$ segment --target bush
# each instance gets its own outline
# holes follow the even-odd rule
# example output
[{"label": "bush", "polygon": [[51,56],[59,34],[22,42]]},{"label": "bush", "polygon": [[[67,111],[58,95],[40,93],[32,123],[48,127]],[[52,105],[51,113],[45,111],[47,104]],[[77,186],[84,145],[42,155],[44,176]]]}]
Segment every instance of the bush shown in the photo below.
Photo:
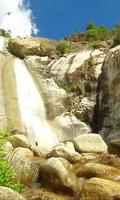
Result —
[{"label": "bush", "polygon": [[70,47],[68,42],[64,40],[63,40],[61,41],[60,41],[57,47],[57,49],[56,49],[58,54],[65,54],[70,52]]},{"label": "bush", "polygon": [[110,35],[110,30],[103,26],[97,26],[99,27],[96,26],[92,28],[87,30],[86,35],[86,36],[89,42],[90,41],[100,41],[108,39],[108,38]]},{"label": "bush", "polygon": [[88,27],[87,25],[86,31],[90,30],[94,28],[95,28],[94,22],[89,22]]},{"label": "bush", "polygon": [[23,186],[20,182],[15,180],[15,174],[11,166],[6,159],[6,154],[7,156],[6,152],[3,151],[2,148],[6,141],[13,139],[13,137],[7,127],[5,130],[0,130],[0,186],[8,187],[19,192],[20,192]]},{"label": "bush", "polygon": [[120,45],[120,24],[117,24],[115,28],[113,30],[114,39],[113,37],[113,43],[112,47],[114,47],[118,45]]}]

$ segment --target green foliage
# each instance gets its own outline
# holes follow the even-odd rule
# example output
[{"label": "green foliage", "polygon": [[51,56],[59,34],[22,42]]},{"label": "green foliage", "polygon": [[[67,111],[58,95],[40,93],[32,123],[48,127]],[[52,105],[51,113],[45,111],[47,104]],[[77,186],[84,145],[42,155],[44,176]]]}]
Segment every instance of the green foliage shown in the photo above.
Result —
[{"label": "green foliage", "polygon": [[103,26],[95,26],[92,28],[87,30],[86,35],[86,36],[89,42],[90,41],[102,41],[108,39],[108,38],[110,35],[110,30]]},{"label": "green foliage", "polygon": [[1,130],[0,131],[0,186],[3,186],[8,187],[19,192],[20,192],[23,186],[20,182],[15,180],[15,175],[14,171],[11,166],[6,159],[7,153],[2,150],[4,145],[6,141],[13,139],[13,137],[10,132],[10,127],[5,128],[7,129]]},{"label": "green foliage", "polygon": [[58,54],[65,54],[70,52],[70,47],[68,42],[64,40],[63,40],[61,41],[60,41],[57,47],[57,49],[56,49]]},{"label": "green foliage", "polygon": [[94,22],[90,21],[92,22],[88,22],[90,23],[88,24],[86,29],[87,31],[95,28]]},{"label": "green foliage", "polygon": [[113,30],[114,39],[113,37],[113,43],[112,47],[119,45],[120,45],[120,22],[119,25],[118,23],[114,29]]}]

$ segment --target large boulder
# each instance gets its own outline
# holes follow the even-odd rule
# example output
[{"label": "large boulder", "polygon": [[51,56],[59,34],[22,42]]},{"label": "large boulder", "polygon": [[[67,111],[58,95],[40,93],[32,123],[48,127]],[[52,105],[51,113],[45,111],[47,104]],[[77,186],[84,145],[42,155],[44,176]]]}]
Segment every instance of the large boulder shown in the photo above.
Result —
[{"label": "large boulder", "polygon": [[73,138],[73,140],[72,141],[75,146],[76,150],[79,152],[87,152],[100,153],[105,152],[107,151],[107,147],[106,143],[105,143],[100,135],[96,134],[85,134],[81,135],[77,137]]},{"label": "large boulder", "polygon": [[28,186],[32,185],[32,183],[33,183],[37,180],[39,171],[37,170],[39,169],[35,166],[31,160],[33,157],[33,152],[26,148],[22,148],[18,147],[19,148],[16,148],[10,156],[9,158],[9,162],[10,162],[15,172],[17,179],[23,183],[24,184]]},{"label": "large boulder", "polygon": [[120,105],[120,57],[120,46],[117,46],[109,51],[108,55],[106,57],[104,64],[102,68],[102,72],[99,79],[97,93],[98,91],[97,99],[97,103],[95,111],[94,122],[94,127],[95,131],[100,133],[102,136],[107,142],[108,143],[112,140],[117,140],[120,136],[120,125],[119,127],[120,117],[119,113]]},{"label": "large boulder", "polygon": [[83,177],[88,178],[96,177],[100,178],[113,179],[120,175],[120,170],[114,167],[113,167],[106,165],[98,163],[87,163],[83,165],[79,164],[81,165],[77,165],[77,169],[76,170],[74,166],[75,171],[73,170],[75,174],[79,177]]},{"label": "large boulder", "polygon": [[74,150],[63,145],[58,146],[54,147],[52,151],[50,152],[49,157],[60,157],[65,159],[72,163],[74,163],[80,160],[81,159],[81,155],[77,152]]},{"label": "large boulder", "polygon": [[119,200],[120,198],[120,183],[116,182],[103,179],[97,178],[92,178],[87,181],[83,187],[81,195],[81,200]]},{"label": "large boulder", "polygon": [[3,200],[27,200],[25,198],[15,191],[9,188],[4,187],[0,186],[0,199]]},{"label": "large boulder", "polygon": [[18,57],[23,58],[24,58],[29,55],[46,56],[51,56],[52,54],[56,49],[56,43],[55,41],[43,38],[32,38],[28,37],[24,38],[16,37],[18,38],[11,38],[9,41],[8,48],[11,53]]},{"label": "large boulder", "polygon": [[39,169],[40,179],[43,184],[47,187],[51,188],[52,190],[65,191],[69,193],[79,192],[81,190],[81,186],[78,179],[77,178],[71,171],[71,166],[69,163],[69,162],[62,158],[55,158],[53,157],[46,160],[39,162]]}]

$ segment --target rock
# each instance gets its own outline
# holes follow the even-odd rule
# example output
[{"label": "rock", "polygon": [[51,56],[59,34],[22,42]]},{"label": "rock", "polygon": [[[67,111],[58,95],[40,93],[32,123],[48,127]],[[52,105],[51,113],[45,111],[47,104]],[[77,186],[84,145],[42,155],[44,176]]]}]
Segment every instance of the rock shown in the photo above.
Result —
[{"label": "rock", "polygon": [[14,149],[11,143],[12,142],[6,141],[6,143],[2,146],[2,150],[9,154],[12,153],[12,152]]},{"label": "rock", "polygon": [[9,162],[10,162],[15,172],[17,179],[23,183],[24,184],[28,186],[29,186],[37,180],[38,176],[38,172],[39,172],[37,167],[32,163],[31,159],[33,158],[33,154],[29,149],[25,148],[19,148],[21,147],[17,148],[16,148],[9,158]]},{"label": "rock", "polygon": [[9,188],[0,186],[0,199],[3,200],[27,200],[17,192]]},{"label": "rock", "polygon": [[99,132],[106,141],[109,144],[111,140],[115,140],[119,138],[120,138],[120,128],[119,124],[120,118],[119,112],[120,108],[120,89],[119,91],[120,85],[120,46],[116,46],[115,48],[111,49],[110,50],[106,57],[104,64],[102,67],[102,72],[99,79],[97,91],[98,95],[97,96],[97,102],[95,110],[94,121],[94,130],[95,132]]},{"label": "rock", "polygon": [[120,183],[119,183],[112,181],[107,180],[98,178],[92,178],[87,181],[83,187],[81,195],[81,200],[88,200],[86,199],[91,200],[119,200],[120,198]]},{"label": "rock", "polygon": [[46,56],[52,56],[53,53],[56,49],[56,43],[55,41],[43,38],[32,38],[28,37],[24,38],[16,37],[18,38],[14,38],[10,39],[8,46],[9,51],[16,56],[22,58],[24,58],[29,55]]},{"label": "rock", "polygon": [[26,190],[23,194],[25,196],[26,200],[70,200],[70,199],[69,197],[65,195],[61,195],[61,194],[59,195],[52,192],[50,192],[44,189],[30,189]]},{"label": "rock", "polygon": [[83,122],[88,123],[86,124],[91,124],[92,122],[94,110],[94,108],[96,101],[96,95],[90,95],[89,97],[85,97],[81,99],[81,97],[80,96],[74,97],[72,97],[70,102],[71,104],[71,111],[77,118]]},{"label": "rock", "polygon": [[43,59],[44,57],[43,58],[38,56],[28,56],[25,58],[25,62],[27,66],[38,79],[40,83],[39,83],[42,89],[43,93],[44,102],[46,109],[47,118],[50,120],[57,116],[58,115],[62,114],[65,110],[64,103],[66,101],[67,95],[64,89],[60,87],[54,79],[50,76],[48,67],[48,63],[50,59],[46,59],[46,63]]},{"label": "rock", "polygon": [[46,160],[41,161],[41,163],[39,163],[40,179],[44,185],[45,186],[53,190],[58,191],[63,191],[69,193],[79,192],[81,190],[81,186],[78,179],[76,177],[70,170],[70,167],[69,162],[62,158],[55,158],[53,157]]},{"label": "rock", "polygon": [[115,154],[120,157],[120,139],[116,140],[111,140],[111,141],[108,146],[108,152],[112,154]]},{"label": "rock", "polygon": [[76,176],[77,175],[78,177],[82,177],[89,178],[96,177],[100,178],[111,179],[111,180],[120,175],[120,170],[114,167],[108,166],[109,165],[105,165],[98,163],[86,163],[88,164],[80,165],[82,164],[78,165],[77,164],[77,169],[75,169],[75,165],[74,168],[75,170],[73,170]]},{"label": "rock", "polygon": [[107,146],[100,135],[96,134],[86,134],[73,138],[73,140],[72,141],[75,147],[78,152],[88,152],[99,153],[106,152],[107,150]]},{"label": "rock", "polygon": [[14,136],[14,140],[12,142],[15,148],[16,147],[17,148],[18,147],[29,148],[30,146],[30,145],[27,139],[24,135],[20,134],[15,134]]},{"label": "rock", "polygon": [[60,157],[65,159],[72,163],[74,163],[80,160],[81,159],[81,155],[79,153],[72,149],[65,146],[58,146],[54,148],[53,149],[49,155],[49,157]]},{"label": "rock", "polygon": [[79,120],[73,115],[67,112],[68,113],[64,113],[61,115],[56,117],[54,121],[53,120],[54,129],[55,127],[55,132],[57,133],[59,140],[63,142],[63,141],[67,141],[70,140],[75,137],[79,135],[86,134],[91,132],[91,128],[83,122],[82,122]]}]

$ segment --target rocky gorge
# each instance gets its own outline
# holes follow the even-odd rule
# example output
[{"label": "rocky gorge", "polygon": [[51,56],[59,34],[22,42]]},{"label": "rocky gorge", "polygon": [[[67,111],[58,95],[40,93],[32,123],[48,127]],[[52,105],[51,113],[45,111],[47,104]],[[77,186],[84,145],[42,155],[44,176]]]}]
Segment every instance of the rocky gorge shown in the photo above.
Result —
[{"label": "rocky gorge", "polygon": [[7,160],[15,171],[15,180],[19,180],[24,186],[20,194],[9,188],[0,186],[0,199],[5,200],[101,200],[120,200],[120,159],[119,98],[119,91],[120,45],[113,48],[102,45],[98,49],[91,48],[80,43],[78,45],[71,41],[71,51],[65,54],[58,54],[57,50],[58,42],[52,40],[41,38],[14,38],[7,36],[4,31],[1,31],[0,42],[0,128],[3,129],[9,122],[13,124],[13,128],[11,132],[15,138],[6,142],[3,148],[7,155]]}]

